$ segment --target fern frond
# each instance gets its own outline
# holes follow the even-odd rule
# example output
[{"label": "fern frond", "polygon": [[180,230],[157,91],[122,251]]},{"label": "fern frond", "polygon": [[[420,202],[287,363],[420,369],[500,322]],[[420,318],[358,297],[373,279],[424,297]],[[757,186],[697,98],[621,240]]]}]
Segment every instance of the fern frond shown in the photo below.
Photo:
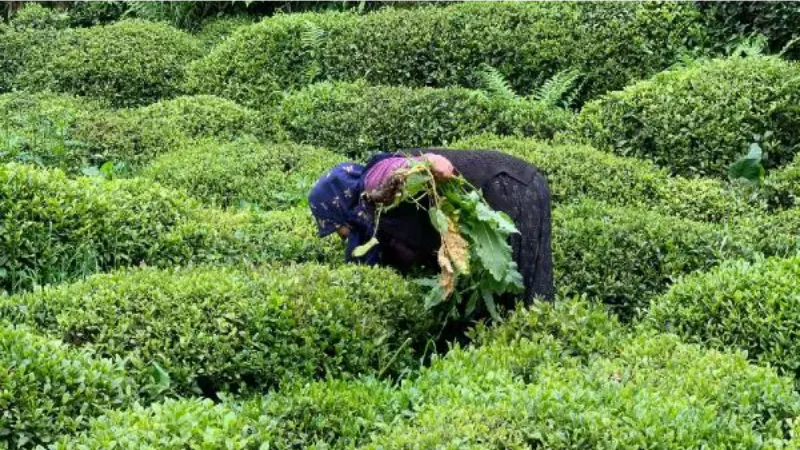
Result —
[{"label": "fern frond", "polygon": [[744,39],[736,45],[730,53],[730,57],[753,57],[763,55],[768,43],[767,38],[763,35],[759,34],[754,36],[750,36]]},{"label": "fern frond", "polygon": [[304,28],[301,32],[301,41],[303,48],[307,51],[316,51],[320,46],[325,34],[324,30],[311,21],[304,21]]},{"label": "fern frond", "polygon": [[[574,89],[573,86],[577,80],[581,77],[581,73],[575,69],[561,70],[543,83],[543,85],[536,89],[533,95],[534,99],[549,106],[569,106],[579,91],[578,89]],[[565,102],[561,101],[566,97],[571,100]]]},{"label": "fern frond", "polygon": [[491,98],[514,99],[518,97],[511,86],[502,73],[490,66],[485,65],[477,74],[481,88],[487,92]]}]

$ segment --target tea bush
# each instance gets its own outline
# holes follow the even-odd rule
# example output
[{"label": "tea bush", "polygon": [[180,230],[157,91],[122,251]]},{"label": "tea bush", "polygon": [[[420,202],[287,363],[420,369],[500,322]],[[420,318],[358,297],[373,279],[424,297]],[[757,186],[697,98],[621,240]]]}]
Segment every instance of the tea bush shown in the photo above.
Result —
[{"label": "tea bush", "polygon": [[588,200],[579,204],[560,207],[553,213],[553,252],[556,275],[556,286],[566,295],[584,294],[608,304],[624,317],[631,317],[638,309],[647,307],[650,299],[666,290],[673,280],[683,274],[710,268],[731,257],[753,257],[759,248],[750,236],[751,230],[694,221],[665,215],[639,208],[615,207],[599,202]]},{"label": "tea bush", "polygon": [[793,161],[780,169],[774,171],[765,178],[765,182],[764,191],[769,203],[775,208],[781,209],[800,206],[800,152],[798,152]]},{"label": "tea bush", "polygon": [[[419,375],[394,388],[368,379],[348,382],[332,381],[307,385],[235,407],[225,424],[236,424],[224,431],[221,421],[207,421],[199,410],[189,422],[206,424],[211,437],[226,432],[232,442],[240,442],[243,428],[253,440],[234,448],[254,448],[265,445],[275,448],[519,448],[538,446],[549,448],[626,447],[690,448],[704,445],[726,447],[769,442],[776,446],[783,444],[783,424],[800,410],[800,402],[790,379],[778,377],[772,370],[750,366],[743,355],[721,353],[682,343],[674,336],[647,332],[637,333],[622,327],[596,307],[572,300],[556,305],[543,304],[535,310],[517,312],[512,320],[525,327],[515,332],[512,326],[480,330],[484,346],[454,349],[420,371]],[[73,440],[63,440],[76,446],[60,448],[98,448],[115,434],[147,444],[155,442],[202,442],[200,436],[169,429],[172,418],[153,423],[159,410],[134,410],[97,420],[92,430]],[[571,357],[574,348],[587,358]],[[183,401],[178,408],[191,408],[191,401]],[[556,328],[565,332],[554,337],[549,331]]]},{"label": "tea bush", "polygon": [[106,112],[103,104],[69,95],[42,93],[10,93],[0,95],[0,108],[4,113],[0,118],[0,160],[4,162],[13,161],[60,168],[68,171],[75,172],[86,166],[97,163],[97,156],[90,143],[79,140],[80,128],[82,124],[93,120]]},{"label": "tea bush", "polygon": [[677,174],[724,176],[729,165],[747,152],[750,144],[759,138],[761,147],[768,156],[767,168],[779,167],[791,160],[799,148],[795,131],[800,127],[800,109],[796,106],[800,100],[800,65],[772,57],[750,57],[711,60],[661,73],[648,80],[640,82],[586,105],[578,118],[577,132],[598,148],[611,150],[622,155],[647,158]]},{"label": "tea bush", "polygon": [[88,178],[70,180],[61,171],[37,169],[15,163],[0,166],[0,250],[0,291],[14,291],[42,284],[54,283],[121,266],[185,264],[191,262],[254,263],[278,259],[311,261],[341,258],[333,242],[317,239],[314,221],[306,209],[261,215],[243,213],[234,215],[200,207],[185,195],[142,179],[108,181]]},{"label": "tea bush", "polygon": [[79,431],[87,427],[90,418],[102,414],[105,409],[125,407],[133,401],[135,394],[134,384],[127,376],[120,362],[97,358],[89,351],[72,349],[58,342],[36,335],[26,329],[0,323],[0,420],[0,448],[33,448],[39,445],[46,445],[61,436]]},{"label": "tea bush", "polygon": [[184,189],[197,199],[226,207],[252,203],[265,210],[280,209],[304,203],[310,189],[317,179],[336,164],[344,162],[344,158],[326,150],[292,143],[267,144],[251,139],[241,139],[228,143],[221,143],[215,140],[206,140],[190,144],[179,150],[164,154],[155,160],[142,172],[142,176],[150,178],[166,186]]},{"label": "tea bush", "polygon": [[537,166],[547,178],[553,204],[573,203],[586,196],[620,206],[642,206],[665,213],[696,220],[716,221],[760,210],[759,205],[751,204],[734,190],[718,180],[671,177],[665,169],[658,168],[651,163],[635,158],[623,157],[600,151],[588,146],[575,144],[554,144],[528,139],[482,135],[458,141],[451,147],[466,149],[495,149],[521,158]]},{"label": "tea bush", "polygon": [[[800,8],[797,4],[790,2],[697,2],[700,9],[708,21],[710,30],[714,36],[714,40],[722,44],[739,39],[743,36],[755,33],[762,34],[768,39],[767,50],[773,53],[779,52],[794,38],[800,34]],[[800,57],[800,48],[796,43],[787,49],[786,56],[793,59]]]},{"label": "tea bush", "polygon": [[316,84],[289,95],[277,106],[276,122],[292,140],[326,148],[351,156],[360,157],[374,151],[388,151],[445,144],[484,131],[506,134],[518,134],[543,138],[552,138],[556,131],[567,129],[573,115],[568,111],[524,99],[491,98],[483,92],[453,87],[440,89],[379,86],[371,86],[360,83],[326,83]]},{"label": "tea bush", "polygon": [[[186,64],[202,54],[201,48],[191,36],[165,24],[136,20],[126,20],[109,25],[80,29],[59,37],[49,57],[48,69],[53,88],[60,91],[107,99],[113,106],[135,106],[149,103],[182,94]],[[38,87],[39,83],[33,83],[34,87]]]},{"label": "tea bush", "polygon": [[197,138],[213,137],[223,142],[247,135],[265,137],[271,134],[269,126],[263,124],[258,113],[227,100],[209,96],[185,96],[159,102],[144,107],[114,111],[106,109],[102,103],[66,94],[30,93],[21,92],[0,95],[0,104],[8,113],[0,119],[0,151],[4,152],[2,159],[59,167],[71,173],[79,173],[84,168],[101,165],[107,161],[128,166],[118,174],[129,173],[159,154],[178,148]]},{"label": "tea bush", "polygon": [[0,314],[16,323],[27,323],[70,344],[92,348],[100,354],[130,359],[134,373],[149,374],[150,365],[157,363],[168,372],[177,392],[213,395],[219,391],[257,390],[300,378],[321,378],[365,373],[396,374],[415,365],[412,348],[424,339],[428,316],[413,286],[389,270],[350,266],[334,269],[319,265],[306,265],[248,271],[225,268],[198,268],[187,270],[165,270],[148,269],[97,275],[83,282],[10,297],[0,302]]},{"label": "tea bush", "polygon": [[207,399],[172,399],[146,407],[137,404],[130,410],[112,411],[93,422],[90,431],[74,438],[64,437],[51,447],[55,450],[97,450],[113,448],[139,449],[152,448],[167,450],[179,450],[195,448],[243,450],[258,449],[256,442],[262,437],[256,433],[247,417],[236,413],[237,411],[224,404],[217,404]]},{"label": "tea bush", "polygon": [[354,81],[362,78],[372,84],[391,84],[415,87],[460,85],[474,88],[482,64],[492,65],[507,77],[513,88],[522,94],[528,94],[559,71],[574,68],[585,74],[585,97],[623,87],[630,81],[651,75],[669,66],[687,51],[705,46],[707,38],[699,13],[692,4],[662,3],[624,4],[620,3],[570,4],[470,2],[441,8],[387,9],[364,15],[341,13],[318,13],[279,15],[243,29],[217,47],[208,56],[190,64],[188,87],[194,92],[217,94],[251,106],[265,108],[281,100],[281,91],[302,87],[318,80]]},{"label": "tea bush", "polygon": [[654,300],[647,320],[655,327],[676,332],[689,341],[701,343],[716,347],[737,347],[747,351],[747,355],[754,361],[769,364],[792,376],[800,375],[800,361],[796,344],[800,335],[797,318],[800,314],[800,289],[797,282],[800,278],[800,256],[787,259],[769,259],[755,263],[741,262],[731,262],[710,272],[689,276],[672,286],[666,294]]},{"label": "tea bush", "polygon": [[121,161],[136,167],[146,163],[155,156],[183,147],[194,139],[212,137],[220,141],[229,141],[244,136],[268,137],[272,133],[271,129],[262,123],[260,114],[228,100],[215,97],[214,96],[183,96],[173,99],[161,101],[147,106],[104,115],[82,124],[79,135],[83,141],[91,142],[95,148],[95,152],[103,155],[106,160]]},{"label": "tea bush", "polygon": [[197,40],[209,51],[221,43],[229,39],[235,32],[244,27],[252,25],[254,22],[253,18],[244,15],[240,16],[233,16],[216,18],[206,21],[194,35]]},{"label": "tea bush", "polygon": [[680,343],[674,336],[643,335],[625,340],[613,354],[579,365],[566,358],[556,361],[532,362],[534,373],[526,384],[495,357],[482,360],[476,355],[484,353],[526,354],[545,347],[540,343],[522,341],[507,347],[493,347],[453,353],[424,373],[413,385],[425,400],[408,420],[398,421],[363,448],[609,448],[613,447],[634,448],[652,447],[678,449],[707,446],[720,447],[757,446],[764,442],[780,443],[783,437],[783,422],[796,414],[799,403],[790,380],[778,377],[770,370],[749,366],[743,355],[727,355]]}]

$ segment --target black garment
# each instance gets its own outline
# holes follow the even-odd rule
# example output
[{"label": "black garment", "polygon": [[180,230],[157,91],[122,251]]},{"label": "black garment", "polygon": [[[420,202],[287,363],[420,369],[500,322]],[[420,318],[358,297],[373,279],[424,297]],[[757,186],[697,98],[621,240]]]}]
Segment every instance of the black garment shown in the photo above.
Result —
[{"label": "black garment", "polygon": [[[477,188],[482,190],[487,203],[494,209],[504,212],[513,220],[520,232],[510,238],[514,259],[524,280],[525,290],[523,299],[528,305],[535,296],[549,300],[554,297],[553,270],[551,247],[551,218],[549,189],[545,178],[535,167],[520,159],[497,151],[429,149],[416,149],[402,152],[412,156],[428,153],[438,154],[447,158],[461,175]],[[436,253],[440,245],[440,236],[431,224],[426,211],[411,204],[404,204],[385,213],[380,219],[377,234],[381,247],[381,262],[405,272],[418,265],[436,269]],[[502,303],[507,307],[513,307],[514,298],[506,298]]]}]

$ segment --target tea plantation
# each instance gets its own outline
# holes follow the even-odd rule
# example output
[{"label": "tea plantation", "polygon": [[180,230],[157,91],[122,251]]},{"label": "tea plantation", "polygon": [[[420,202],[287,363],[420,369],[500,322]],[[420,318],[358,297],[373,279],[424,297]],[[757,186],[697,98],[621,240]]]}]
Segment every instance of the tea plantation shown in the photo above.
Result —
[{"label": "tea plantation", "polygon": [[[286,2],[4,2],[0,33],[0,449],[561,449],[800,449],[800,61],[800,5],[795,3],[691,2]],[[318,177],[342,161],[365,161],[372,153],[424,147],[497,150],[530,161],[546,176],[551,194],[556,300],[503,312],[503,321],[474,320],[462,339],[450,339],[439,317],[425,307],[427,288],[412,273],[345,263],[339,238],[319,238],[306,196]]]}]

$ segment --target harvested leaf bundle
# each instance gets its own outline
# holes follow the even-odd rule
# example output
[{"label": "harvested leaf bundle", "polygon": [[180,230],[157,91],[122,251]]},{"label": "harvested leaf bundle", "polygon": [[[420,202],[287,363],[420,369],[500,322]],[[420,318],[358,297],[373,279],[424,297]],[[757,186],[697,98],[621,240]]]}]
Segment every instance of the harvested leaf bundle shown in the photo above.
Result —
[{"label": "harvested leaf bundle", "polygon": [[[505,213],[493,210],[485,201],[481,193],[462,177],[458,176],[445,180],[436,180],[429,162],[411,161],[408,168],[399,170],[377,190],[366,194],[367,198],[378,205],[376,217],[379,222],[381,213],[394,207],[403,202],[414,202],[418,207],[427,209],[432,224],[441,236],[441,245],[438,251],[437,258],[441,271],[437,279],[424,279],[419,282],[432,288],[426,299],[427,308],[441,307],[446,316],[458,317],[463,304],[463,316],[470,316],[477,310],[480,300],[495,320],[500,320],[495,301],[498,295],[521,292],[524,286],[508,241],[509,235],[519,232],[513,222]],[[374,238],[366,244],[356,249],[354,255],[363,254],[379,242]]]}]

